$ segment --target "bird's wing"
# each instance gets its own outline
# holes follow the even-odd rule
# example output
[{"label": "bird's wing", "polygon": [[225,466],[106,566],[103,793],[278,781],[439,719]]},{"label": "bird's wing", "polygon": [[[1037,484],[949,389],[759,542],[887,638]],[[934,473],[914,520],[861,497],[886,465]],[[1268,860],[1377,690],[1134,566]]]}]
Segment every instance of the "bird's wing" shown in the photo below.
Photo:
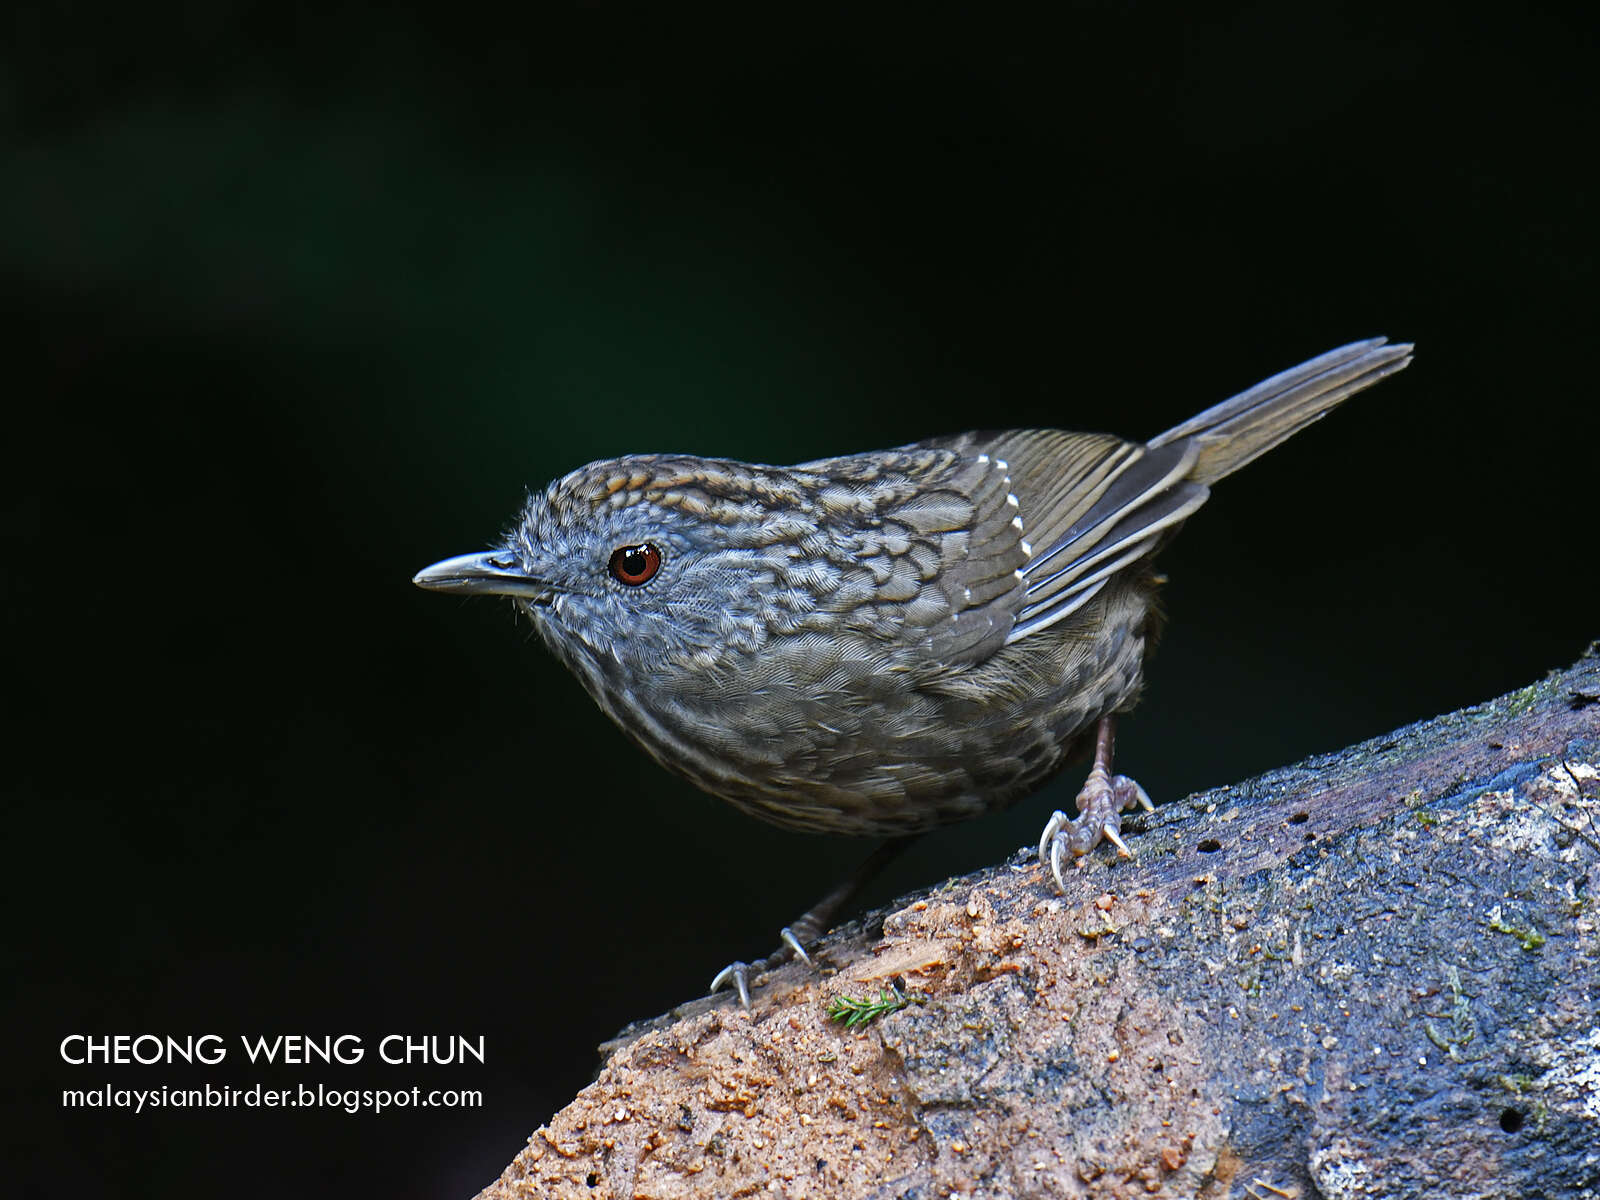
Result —
[{"label": "bird's wing", "polygon": [[983,660],[1004,644],[1024,595],[1022,569],[1028,560],[1006,471],[966,437],[918,444],[889,451],[819,461],[794,468],[809,478],[812,519],[816,522],[816,552],[825,555],[832,574],[818,604],[845,627],[902,648],[916,659],[954,664]]},{"label": "bird's wing", "polygon": [[1201,443],[1188,439],[1155,449],[1110,436],[1049,431],[1020,431],[995,436],[990,453],[1009,462],[1027,539],[1028,560],[1022,571],[1026,586],[1006,641],[1011,643],[1065,619],[1093,598],[1117,571],[1152,553],[1177,526],[1206,501],[1210,491],[1191,477]]},{"label": "bird's wing", "polygon": [[805,464],[800,468],[830,481],[814,495],[829,530],[829,543],[847,567],[843,585],[829,597],[828,607],[854,628],[912,648],[922,660],[950,665],[983,661],[1004,645],[1061,620],[1089,601],[1116,570],[1153,551],[1160,537],[1206,499],[1206,488],[1184,481],[1195,454],[1190,443],[1154,451],[1113,436],[1044,430],[962,435],[875,454]]},{"label": "bird's wing", "polygon": [[1207,487],[1326,414],[1341,401],[1409,364],[1411,348],[1378,338],[1345,346],[1278,375],[1141,445],[1109,435],[1037,430],[963,434],[878,453],[806,464],[828,536],[817,541],[840,555],[830,565],[843,580],[828,602],[829,612],[875,637],[898,642],[934,664],[959,665],[982,661],[998,649],[1059,623],[1091,601],[1118,572],[1151,554],[1210,495]]}]

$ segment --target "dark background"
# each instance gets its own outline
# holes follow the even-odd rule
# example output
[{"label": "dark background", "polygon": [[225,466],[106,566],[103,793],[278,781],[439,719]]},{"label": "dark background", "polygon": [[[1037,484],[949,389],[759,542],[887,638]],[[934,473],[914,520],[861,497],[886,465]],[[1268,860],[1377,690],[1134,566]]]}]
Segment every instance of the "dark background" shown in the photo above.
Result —
[{"label": "dark background", "polygon": [[[592,1046],[622,1024],[695,995],[728,958],[754,955],[867,847],[764,829],[668,776],[622,739],[499,601],[459,602],[410,587],[421,565],[488,545],[531,487],[597,456],[670,449],[785,463],[973,427],[1058,425],[1148,436],[1268,374],[1350,339],[1380,333],[1418,343],[1413,367],[1226,484],[1165,556],[1171,624],[1119,761],[1164,801],[1503,692],[1573,659],[1599,630],[1595,569],[1593,26],[1519,7],[1210,6],[1204,23],[1145,6],[1085,5],[1041,25],[1016,16],[823,17],[804,11],[696,25],[597,5],[487,14],[216,3],[169,11],[60,5],[16,15],[4,62],[0,283],[12,343],[5,512],[12,975],[25,1007],[11,1038],[12,1128],[56,1191],[123,1196],[339,1194],[462,1198],[488,1182],[595,1067]],[[290,1068],[65,1067],[55,1047],[73,1033],[484,1034],[487,1066]],[[189,1083],[482,1088],[482,1110],[61,1112],[61,1088]],[[1076,769],[1016,812],[931,837],[876,890],[874,900],[1001,858],[1077,790]]]}]

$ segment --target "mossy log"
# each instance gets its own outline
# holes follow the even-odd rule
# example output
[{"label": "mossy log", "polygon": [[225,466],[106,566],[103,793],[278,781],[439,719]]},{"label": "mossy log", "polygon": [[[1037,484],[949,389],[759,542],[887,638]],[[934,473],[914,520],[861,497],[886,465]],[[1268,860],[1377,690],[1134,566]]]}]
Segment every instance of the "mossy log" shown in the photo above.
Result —
[{"label": "mossy log", "polygon": [[[482,1198],[1077,1196],[1596,1197],[1600,1191],[1600,654],[1594,645],[1576,665],[1513,694],[1130,819],[1136,861],[1094,856],[1069,874],[1062,897],[1028,851],[995,868],[946,883],[828,936],[818,956],[824,972],[789,965],[763,978],[748,1013],[724,997],[695,1002],[619,1037],[597,1079],[541,1129]],[[828,1018],[830,1003],[896,993],[908,1003],[855,1029]]]}]

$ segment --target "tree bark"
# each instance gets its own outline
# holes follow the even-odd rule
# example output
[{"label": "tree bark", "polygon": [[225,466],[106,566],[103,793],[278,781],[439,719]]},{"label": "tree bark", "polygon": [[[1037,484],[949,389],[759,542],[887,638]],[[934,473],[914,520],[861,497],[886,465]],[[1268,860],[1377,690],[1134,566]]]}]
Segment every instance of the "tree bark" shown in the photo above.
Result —
[{"label": "tree bark", "polygon": [[[1084,860],[1059,897],[1031,853],[909,899],[826,937],[818,957],[823,973],[791,964],[762,979],[749,1013],[722,997],[698,1001],[620,1036],[598,1078],[544,1126],[480,1200],[543,1197],[1327,1196],[1600,1197],[1600,642],[1571,668],[1507,696],[1130,819],[1136,861]],[[828,1018],[836,997],[868,998],[898,986],[911,1003],[854,1030]]]}]

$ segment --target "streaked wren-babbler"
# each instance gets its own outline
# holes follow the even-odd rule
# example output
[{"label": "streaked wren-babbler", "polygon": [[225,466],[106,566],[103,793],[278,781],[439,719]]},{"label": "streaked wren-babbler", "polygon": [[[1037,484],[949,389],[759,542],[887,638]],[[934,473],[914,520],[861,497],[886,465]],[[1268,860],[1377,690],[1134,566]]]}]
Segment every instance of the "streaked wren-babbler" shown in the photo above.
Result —
[{"label": "streaked wren-babbler", "polygon": [[1094,757],[1073,821],[1056,811],[1039,844],[1059,888],[1063,855],[1084,856],[1105,838],[1126,855],[1119,812],[1149,800],[1132,779],[1111,773],[1114,718],[1137,701],[1158,583],[1151,557],[1207,499],[1211,486],[1410,361],[1411,347],[1375,339],[1349,344],[1273,377],[1142,444],[1106,434],[1037,430],[973,432],[783,468],[673,454],[632,455],[585,465],[531,498],[498,549],[437,562],[414,578],[425,589],[511,596],[606,714],[661,764],[752,815],[797,830],[889,837],[858,873],[783,932],[784,947],[762,964],[731,964],[712,985],[733,984],[747,1004],[749,972],[804,952],[858,885],[914,834],[1011,805],[1051,778],[1083,743]]}]

